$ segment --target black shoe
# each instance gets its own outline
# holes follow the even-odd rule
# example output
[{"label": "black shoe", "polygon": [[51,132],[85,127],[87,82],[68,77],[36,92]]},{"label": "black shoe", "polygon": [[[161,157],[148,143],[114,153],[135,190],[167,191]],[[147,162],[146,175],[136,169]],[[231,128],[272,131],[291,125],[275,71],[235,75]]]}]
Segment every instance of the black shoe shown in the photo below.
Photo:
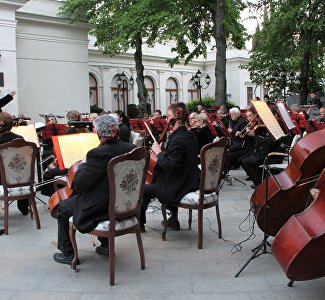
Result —
[{"label": "black shoe", "polygon": [[[73,259],[73,255],[71,256],[66,256],[62,253],[54,253],[53,256],[54,261],[58,263],[67,264],[71,264],[71,263]],[[78,264],[80,263],[78,259],[77,265]]]},{"label": "black shoe", "polygon": [[0,229],[0,235],[4,234],[4,229]]},{"label": "black shoe", "polygon": [[140,231],[141,233],[145,233],[146,232],[145,227],[145,225],[144,224],[140,224]]},{"label": "black shoe", "polygon": [[[173,219],[169,218],[167,221],[167,227],[175,231],[179,231],[180,229],[180,224],[178,220]],[[162,220],[161,223],[161,224],[164,228],[165,225],[164,220]]]},{"label": "black shoe", "polygon": [[27,215],[29,212],[28,208],[27,210],[21,210],[20,208],[20,213],[21,211],[22,215]]},{"label": "black shoe", "polygon": [[99,247],[98,245],[95,249],[95,251],[97,254],[104,255],[108,255],[109,252],[108,247],[109,246],[105,246],[101,245]]},{"label": "black shoe", "polygon": [[253,184],[252,183],[251,188],[256,189],[256,186]]},{"label": "black shoe", "polygon": [[252,180],[249,176],[244,180],[247,181],[252,181]]}]

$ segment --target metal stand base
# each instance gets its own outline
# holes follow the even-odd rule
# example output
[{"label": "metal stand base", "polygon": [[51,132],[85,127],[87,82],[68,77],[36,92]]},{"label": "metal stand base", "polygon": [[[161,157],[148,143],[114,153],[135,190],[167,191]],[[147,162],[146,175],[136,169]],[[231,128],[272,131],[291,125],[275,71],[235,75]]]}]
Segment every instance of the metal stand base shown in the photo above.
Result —
[{"label": "metal stand base", "polygon": [[[270,245],[265,238],[264,238],[260,245],[259,245],[252,250],[255,250],[251,257],[248,260],[243,266],[236,274],[235,277],[238,277],[240,274],[251,261],[259,256],[263,254],[271,254],[271,252],[268,252],[266,249],[267,246]],[[257,253],[260,251],[262,251],[261,253]]]}]

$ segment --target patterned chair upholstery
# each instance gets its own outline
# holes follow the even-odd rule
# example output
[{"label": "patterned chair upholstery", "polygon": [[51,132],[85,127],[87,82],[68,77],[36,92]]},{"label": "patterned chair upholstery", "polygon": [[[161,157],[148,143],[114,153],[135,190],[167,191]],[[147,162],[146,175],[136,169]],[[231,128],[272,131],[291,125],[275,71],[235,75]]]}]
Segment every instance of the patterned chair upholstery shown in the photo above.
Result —
[{"label": "patterned chair upholstery", "polygon": [[36,191],[34,186],[35,166],[35,161],[37,153],[37,147],[35,143],[27,142],[21,139],[17,139],[8,143],[0,145],[0,167],[1,181],[2,185],[0,187],[0,200],[4,202],[4,229],[6,236],[8,233],[8,226],[9,204],[11,201],[29,199],[31,219],[35,215],[35,218],[37,229],[40,229],[40,222],[35,200],[35,193]]},{"label": "patterned chair upholstery", "polygon": [[[149,155],[144,148],[137,148],[128,153],[114,158],[108,163],[107,170],[110,190],[109,201],[109,219],[99,223],[97,227],[89,233],[97,236],[109,238],[109,256],[110,284],[114,286],[115,280],[115,237],[131,233],[136,234],[141,263],[141,269],[145,269],[145,262],[144,253],[139,222],[140,209],[143,196],[143,191],[149,163]],[[70,218],[69,234],[73,246],[74,254],[74,258],[71,265],[72,270],[76,270],[78,258],[78,251],[75,238],[76,228],[73,223],[73,218]]]},{"label": "patterned chair upholstery", "polygon": [[[222,231],[219,208],[219,190],[225,159],[227,140],[226,138],[222,138],[217,141],[206,145],[202,148],[200,153],[201,165],[201,176],[199,190],[186,194],[178,204],[168,204],[179,207],[189,209],[189,227],[191,230],[192,216],[192,210],[198,210],[198,248],[201,249],[203,241],[203,210],[208,208],[215,207],[216,209],[216,213],[218,226],[219,238],[222,238]],[[162,235],[162,239],[166,241],[167,223],[167,219],[166,212],[167,204],[163,204],[162,207],[162,212],[165,226]]]}]

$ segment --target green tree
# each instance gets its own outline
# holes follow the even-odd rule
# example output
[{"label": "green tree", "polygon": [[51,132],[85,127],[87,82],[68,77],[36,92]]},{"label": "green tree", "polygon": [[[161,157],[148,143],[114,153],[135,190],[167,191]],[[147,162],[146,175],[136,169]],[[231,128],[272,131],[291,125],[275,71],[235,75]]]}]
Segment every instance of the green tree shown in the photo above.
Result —
[{"label": "green tree", "polygon": [[147,93],[144,83],[144,67],[142,57],[142,46],[145,42],[148,46],[152,46],[157,42],[163,42],[172,38],[180,26],[179,22],[180,20],[179,16],[173,15],[169,9],[175,5],[175,1],[169,0],[163,0],[159,1],[153,0],[140,0],[136,1],[126,0],[64,0],[59,13],[70,18],[72,22],[79,21],[87,21],[94,27],[89,33],[96,37],[96,45],[106,54],[112,56],[117,54],[124,53],[130,49],[134,49],[134,57],[137,76],[136,80],[138,89],[139,108],[142,113],[146,111]]},{"label": "green tree", "polygon": [[[240,17],[240,12],[244,7],[242,0],[218,0],[214,1],[206,0],[178,0],[175,13],[181,17],[181,22],[183,26],[179,28],[179,33],[175,36],[176,42],[176,46],[171,50],[177,53],[176,57],[168,61],[172,66],[184,59],[186,65],[194,58],[202,55],[206,58],[209,45],[213,44],[212,49],[216,49],[216,56],[215,77],[216,81],[215,90],[215,99],[224,104],[226,103],[226,51],[227,43],[236,48],[240,49],[244,46],[245,38],[245,30],[243,25],[239,23]],[[194,45],[194,49],[190,50],[191,45]]]},{"label": "green tree", "polygon": [[265,9],[268,13],[269,17],[264,19],[263,27],[260,32],[256,32],[256,38],[260,41],[252,51],[250,62],[246,67],[250,72],[251,79],[258,84],[263,84],[268,77],[278,77],[278,91],[284,88],[288,83],[283,81],[280,76],[281,72],[294,73],[298,82],[289,82],[289,88],[293,92],[299,93],[301,104],[306,104],[308,92],[314,89],[319,90],[321,86],[321,81],[324,76],[324,48],[325,44],[324,25],[324,1],[320,0],[285,0],[281,1],[269,0],[264,0],[257,4],[259,8]]}]

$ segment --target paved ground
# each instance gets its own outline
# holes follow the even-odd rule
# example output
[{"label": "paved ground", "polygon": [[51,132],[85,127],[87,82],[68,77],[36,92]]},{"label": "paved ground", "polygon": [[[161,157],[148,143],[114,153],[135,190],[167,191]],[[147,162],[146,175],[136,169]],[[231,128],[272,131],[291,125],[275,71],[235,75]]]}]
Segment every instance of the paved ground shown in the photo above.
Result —
[{"label": "paved ground", "polygon": [[[264,254],[250,262],[238,278],[233,277],[251,255],[251,249],[260,243],[263,237],[262,232],[255,227],[255,238],[243,243],[241,251],[234,253],[234,244],[247,239],[250,235],[250,227],[252,219],[248,219],[249,201],[252,191],[249,184],[245,186],[235,181],[233,185],[225,183],[220,193],[220,206],[224,240],[219,240],[214,230],[216,230],[215,214],[213,209],[206,211],[204,225],[204,241],[202,250],[197,250],[197,231],[195,222],[191,231],[187,230],[186,211],[180,213],[182,231],[178,232],[168,232],[167,241],[161,241],[161,212],[154,209],[148,215],[147,231],[143,236],[146,259],[146,270],[141,271],[135,236],[131,235],[117,238],[116,247],[116,286],[109,287],[107,258],[95,253],[92,238],[88,235],[78,235],[81,263],[78,274],[71,272],[69,266],[57,264],[51,258],[56,249],[51,242],[56,240],[57,227],[56,222],[45,209],[42,203],[38,201],[42,230],[36,230],[35,222],[20,214],[15,205],[10,206],[9,235],[0,237],[0,299],[79,299],[83,300],[116,299],[239,299],[325,299],[325,278],[311,281],[296,282],[292,288],[286,286],[288,280],[272,254]],[[233,174],[243,181],[245,177],[242,171],[232,171]],[[0,215],[0,224],[3,223],[3,215]]]}]

